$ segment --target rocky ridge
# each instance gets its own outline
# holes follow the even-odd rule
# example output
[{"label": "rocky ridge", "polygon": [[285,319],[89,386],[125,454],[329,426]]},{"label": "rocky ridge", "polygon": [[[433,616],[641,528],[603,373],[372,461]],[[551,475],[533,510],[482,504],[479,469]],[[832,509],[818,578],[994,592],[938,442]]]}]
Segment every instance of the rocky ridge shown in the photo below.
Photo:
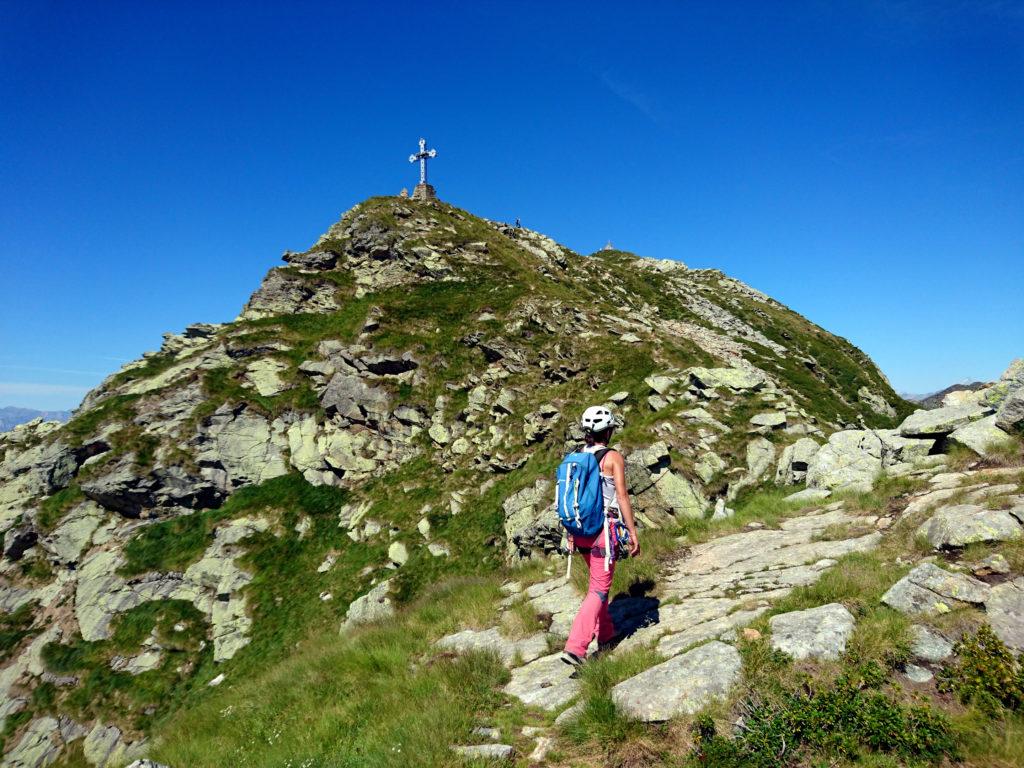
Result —
[{"label": "rocky ridge", "polygon": [[[84,750],[92,765],[129,758],[176,693],[224,679],[303,630],[302,621],[351,626],[387,615],[425,582],[445,574],[544,557],[558,551],[561,536],[548,505],[550,472],[564,448],[579,438],[572,424],[580,402],[605,401],[623,418],[620,434],[641,526],[668,530],[684,518],[728,517],[735,499],[772,478],[829,494],[931,464],[948,441],[986,450],[994,431],[1019,428],[1017,374],[931,420],[912,414],[865,355],[756,291],[715,271],[606,251],[585,258],[533,231],[483,220],[441,203],[378,198],[352,208],[307,252],[286,254],[232,323],[195,325],[166,337],[160,350],[122,368],[89,394],[69,424],[32,421],[0,436],[0,528],[4,533],[0,602],[12,629],[0,676],[11,765],[48,765],[99,728],[105,748]],[[694,636],[727,632],[766,607],[742,603],[744,594],[767,600],[810,579],[837,555],[873,544],[872,534],[838,542],[814,542],[819,526],[847,524],[838,506],[778,534],[765,530],[763,561],[680,566],[665,577],[678,603],[646,636],[682,650]],[[126,690],[109,699],[82,701],[83,681],[99,675]],[[564,625],[569,592],[531,587]],[[494,638],[466,636],[455,647],[486,647]],[[539,651],[535,641],[515,650],[520,660]],[[638,622],[650,613],[639,603],[629,609]],[[145,675],[154,683],[134,688],[130,679]],[[711,585],[731,583],[730,595]]]}]

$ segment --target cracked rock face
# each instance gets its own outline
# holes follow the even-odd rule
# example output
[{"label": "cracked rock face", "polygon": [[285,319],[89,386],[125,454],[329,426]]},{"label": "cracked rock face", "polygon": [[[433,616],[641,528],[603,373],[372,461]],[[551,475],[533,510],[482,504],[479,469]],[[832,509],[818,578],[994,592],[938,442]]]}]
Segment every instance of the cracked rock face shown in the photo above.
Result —
[{"label": "cracked rock face", "polygon": [[988,599],[990,588],[987,584],[971,577],[947,571],[931,563],[921,563],[883,595],[882,602],[899,611],[908,614],[941,614],[958,607],[983,604]]},{"label": "cracked rock face", "polygon": [[316,283],[288,274],[281,269],[275,269],[270,272],[260,287],[252,296],[239,316],[240,320],[251,320],[295,313],[314,313],[334,311],[340,308],[336,298],[337,285],[329,281]]}]

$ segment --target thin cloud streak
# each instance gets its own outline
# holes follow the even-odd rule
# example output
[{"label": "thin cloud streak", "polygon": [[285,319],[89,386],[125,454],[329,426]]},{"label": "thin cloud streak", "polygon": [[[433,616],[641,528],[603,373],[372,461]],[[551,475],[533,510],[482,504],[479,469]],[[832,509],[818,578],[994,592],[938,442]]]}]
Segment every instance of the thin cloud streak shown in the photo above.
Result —
[{"label": "thin cloud streak", "polygon": [[6,382],[0,381],[0,395],[55,395],[59,394],[72,395],[84,395],[91,387],[85,386],[41,383],[33,382]]},{"label": "thin cloud streak", "polygon": [[663,121],[660,111],[648,95],[603,71],[600,75],[601,83],[614,95],[640,112],[646,117],[657,125],[661,125]]},{"label": "thin cloud streak", "polygon": [[91,371],[72,369],[67,369],[44,367],[0,364],[0,370],[20,370],[37,372],[67,374],[97,376],[104,376],[108,373],[97,371]]}]

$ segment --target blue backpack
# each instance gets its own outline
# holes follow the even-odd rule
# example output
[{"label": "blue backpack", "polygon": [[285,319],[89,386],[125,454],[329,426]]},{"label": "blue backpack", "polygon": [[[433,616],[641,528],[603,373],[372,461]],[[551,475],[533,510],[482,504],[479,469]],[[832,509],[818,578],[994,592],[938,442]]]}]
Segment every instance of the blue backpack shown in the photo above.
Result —
[{"label": "blue backpack", "polygon": [[600,471],[600,461],[609,449],[605,448],[591,453],[579,451],[568,454],[557,469],[556,493],[557,497],[556,508],[560,522],[570,535],[585,537],[593,536],[603,530],[605,514]]}]

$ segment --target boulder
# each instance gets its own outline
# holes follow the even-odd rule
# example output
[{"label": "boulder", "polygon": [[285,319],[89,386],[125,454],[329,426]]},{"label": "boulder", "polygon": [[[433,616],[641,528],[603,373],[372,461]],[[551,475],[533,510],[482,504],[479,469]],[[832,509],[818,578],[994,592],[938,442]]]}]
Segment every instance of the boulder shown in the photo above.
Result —
[{"label": "boulder", "polygon": [[905,437],[940,437],[948,434],[959,428],[990,414],[993,410],[990,406],[977,404],[968,404],[959,406],[946,406],[929,410],[917,410],[903,421],[899,427],[899,433]]},{"label": "boulder", "polygon": [[63,518],[59,524],[43,541],[43,546],[60,562],[70,564],[78,562],[83,552],[89,545],[96,531],[104,522],[107,515],[99,505],[91,501],[86,501],[76,506]]},{"label": "boulder", "polygon": [[825,489],[806,488],[806,489],[789,495],[784,498],[784,502],[791,503],[800,504],[819,501],[823,500],[831,496],[832,491]]},{"label": "boulder", "polygon": [[1024,652],[1024,577],[1019,577],[1011,582],[1005,582],[992,588],[985,603],[987,619],[996,635],[1011,649],[1016,653]]},{"label": "boulder", "polygon": [[785,412],[781,411],[768,411],[757,414],[750,418],[749,423],[755,427],[759,428],[763,428],[769,431],[784,428],[787,422],[787,417]]},{"label": "boulder", "polygon": [[1000,405],[996,413],[994,422],[995,426],[1007,432],[1019,432],[1024,431],[1024,386],[1009,393]]},{"label": "boulder", "polygon": [[871,430],[847,430],[833,433],[826,444],[817,451],[808,464],[806,479],[809,488],[833,490],[842,489],[868,490],[882,471],[882,440]]},{"label": "boulder", "polygon": [[1016,518],[1004,510],[987,510],[980,506],[971,504],[961,504],[941,508],[928,520],[918,528],[917,535],[922,536],[936,549],[962,547],[975,542],[1006,541],[1024,538],[1024,529]]},{"label": "boulder", "polygon": [[882,597],[882,602],[903,613],[910,614],[941,614],[960,607],[983,604],[988,599],[990,588],[987,584],[971,577],[947,571],[931,563],[922,563],[891,587]]},{"label": "boulder", "polygon": [[409,555],[408,550],[405,544],[401,542],[394,542],[389,546],[388,553],[388,560],[394,565],[400,567],[404,565],[409,560]]},{"label": "boulder", "polygon": [[390,597],[391,580],[385,580],[371,589],[369,592],[353,601],[347,611],[345,621],[342,626],[343,630],[362,624],[383,620],[394,615],[395,609]]},{"label": "boulder", "polygon": [[809,465],[811,461],[820,448],[819,444],[814,440],[808,437],[803,437],[784,449],[777,466],[775,481],[776,485],[790,485],[803,482],[806,477]]},{"label": "boulder", "polygon": [[611,692],[611,697],[617,708],[626,716],[647,722],[661,722],[681,714],[694,714],[714,700],[725,698],[739,679],[742,665],[740,655],[734,647],[718,641],[713,641],[670,659],[616,685]]},{"label": "boulder", "polygon": [[[953,431],[949,436],[950,441],[964,446],[983,457],[988,457],[994,451],[1012,444],[1012,439],[1007,433],[1011,427],[1000,428],[997,423],[998,414],[994,414],[967,424]],[[1003,403],[1005,407],[1009,399]]]},{"label": "boulder", "polygon": [[837,659],[845,650],[847,641],[854,631],[854,616],[841,604],[833,603],[814,608],[776,615],[769,620],[771,631],[771,647],[783,652],[798,660],[809,658],[820,659]]}]

